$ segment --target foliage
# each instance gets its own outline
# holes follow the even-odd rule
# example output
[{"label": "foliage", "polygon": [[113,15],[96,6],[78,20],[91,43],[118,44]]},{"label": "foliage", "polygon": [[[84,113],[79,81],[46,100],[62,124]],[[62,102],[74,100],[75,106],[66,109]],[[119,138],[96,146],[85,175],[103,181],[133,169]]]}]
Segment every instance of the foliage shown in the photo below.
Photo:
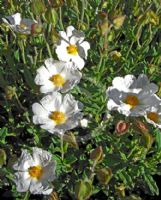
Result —
[{"label": "foliage", "polygon": [[[95,0],[89,0],[43,1],[8,0],[6,1],[0,0],[0,18],[10,15],[16,12],[21,12],[23,17],[33,18],[41,21],[43,28],[42,34],[30,35],[25,38],[9,29],[1,20],[0,29],[0,126],[0,148],[5,152],[7,159],[0,170],[0,186],[2,189],[4,197],[11,196],[15,199],[41,199],[59,199],[77,199],[81,200],[88,199],[100,199],[98,195],[102,195],[101,199],[139,199],[140,191],[148,193],[150,195],[159,195],[159,189],[152,175],[161,174],[161,131],[148,125],[140,119],[136,119],[127,118],[117,113],[112,113],[112,117],[107,117],[106,99],[105,94],[107,87],[111,85],[113,78],[117,76],[123,76],[127,74],[133,74],[138,75],[142,73],[147,74],[149,78],[159,86],[161,85],[160,79],[161,71],[159,66],[161,63],[161,43],[160,39],[161,23],[161,8],[159,0],[144,0],[141,4],[139,0],[111,0],[107,1]],[[79,85],[72,89],[71,93],[80,101],[84,104],[83,114],[90,121],[87,128],[77,128],[68,133],[64,138],[63,147],[60,138],[50,134],[32,123],[32,114],[31,107],[33,103],[41,99],[42,96],[34,82],[37,68],[40,67],[45,59],[51,57],[57,59],[54,49],[54,46],[57,41],[57,33],[70,25],[72,25],[78,29],[84,31],[86,36],[86,40],[90,42],[91,47],[86,64],[82,72],[83,76]],[[53,154],[53,159],[57,160],[57,178],[53,183],[55,191],[50,197],[39,197],[17,192],[13,179],[13,171],[12,166],[21,153],[21,149],[30,149],[33,145],[47,150]],[[115,130],[115,125],[121,119],[131,125],[125,135],[118,136]],[[146,134],[137,125],[136,120],[140,120],[144,123],[148,130]],[[104,155],[96,155],[96,159],[90,157],[92,151],[99,147],[103,148],[101,152],[96,152]],[[35,7],[36,3],[40,6]]]}]

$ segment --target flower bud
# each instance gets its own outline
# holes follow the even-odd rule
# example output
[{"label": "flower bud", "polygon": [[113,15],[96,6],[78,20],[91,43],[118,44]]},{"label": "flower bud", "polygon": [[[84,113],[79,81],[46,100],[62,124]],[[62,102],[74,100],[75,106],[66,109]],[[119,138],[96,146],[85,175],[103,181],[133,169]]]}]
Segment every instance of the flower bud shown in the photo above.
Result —
[{"label": "flower bud", "polygon": [[78,5],[78,1],[76,0],[66,0],[67,6],[72,7],[77,7]]},{"label": "flower bud", "polygon": [[45,14],[45,19],[46,19],[48,23],[51,23],[54,27],[57,23],[58,19],[58,15],[55,9],[53,8],[48,8],[48,9]]},{"label": "flower bud", "polygon": [[146,148],[149,149],[150,149],[154,141],[154,139],[152,135],[150,134],[148,129],[145,125],[144,123],[139,120],[136,120],[136,123],[135,123],[138,129],[141,131],[143,135],[142,134],[145,144]]},{"label": "flower bud", "polygon": [[144,123],[139,120],[136,120],[135,124],[138,129],[144,134],[148,133],[149,131],[147,127],[146,127]]},{"label": "flower bud", "polygon": [[4,165],[6,164],[6,154],[4,150],[2,149],[0,149],[0,168]]},{"label": "flower bud", "polygon": [[65,1],[63,0],[48,0],[51,7],[55,8],[59,8],[59,7],[63,6],[63,5]]},{"label": "flower bud", "polygon": [[124,184],[119,185],[121,186],[117,186],[115,187],[117,195],[121,198],[124,198],[125,196],[125,188]]},{"label": "flower bud", "polygon": [[102,8],[104,9],[107,8],[108,4],[107,0],[106,2],[105,0],[102,4]]},{"label": "flower bud", "polygon": [[149,64],[148,66],[148,70],[149,74],[153,74],[157,72],[158,66],[157,66],[153,64]]},{"label": "flower bud", "polygon": [[105,18],[102,22],[99,23],[99,29],[102,36],[107,34],[109,26],[109,24],[108,19]]},{"label": "flower bud", "polygon": [[84,200],[89,198],[92,193],[92,186],[91,182],[80,180],[80,181],[76,183],[75,190],[75,195],[76,199],[80,200]]},{"label": "flower bud", "polygon": [[116,133],[118,136],[123,135],[125,134],[129,127],[129,124],[122,120],[121,120],[116,124],[115,131],[116,129]]},{"label": "flower bud", "polygon": [[108,17],[107,13],[105,12],[99,12],[98,15],[99,19],[102,20],[109,18]]},{"label": "flower bud", "polygon": [[126,16],[124,15],[122,16],[117,17],[113,20],[113,24],[115,28],[116,29],[122,28],[121,27],[123,24]]},{"label": "flower bud", "polygon": [[5,97],[7,100],[11,100],[15,94],[16,90],[16,88],[11,86],[6,86],[5,89]]},{"label": "flower bud", "polygon": [[84,118],[85,119],[80,120],[80,126],[83,128],[87,128],[88,126],[88,120]]},{"label": "flower bud", "polygon": [[53,26],[52,25],[51,33],[50,31],[51,35],[50,33],[51,41],[55,44],[57,44],[60,39],[59,33],[57,32]]},{"label": "flower bud", "polygon": [[65,134],[64,133],[63,140],[68,143],[71,147],[78,149],[79,147],[75,137],[73,133],[71,132],[69,132]]},{"label": "flower bud", "polygon": [[145,145],[148,150],[150,149],[154,141],[154,137],[149,133],[147,133],[143,135],[143,137],[145,141]]},{"label": "flower bud", "polygon": [[83,31],[87,30],[89,28],[88,25],[89,24],[84,23],[80,22],[82,23],[78,22],[78,28]]},{"label": "flower bud", "polygon": [[96,173],[97,175],[98,181],[99,179],[100,184],[105,185],[107,185],[111,179],[112,177],[112,170],[109,168],[101,168],[103,169],[98,169]]},{"label": "flower bud", "polygon": [[58,194],[54,191],[50,194],[50,195],[48,200],[59,200]]},{"label": "flower bud", "polygon": [[149,20],[147,22],[151,23],[153,25],[158,25],[159,23],[159,17],[156,15],[157,14],[152,11],[154,10],[149,10],[146,14],[146,18]]},{"label": "flower bud", "polygon": [[39,16],[43,13],[45,12],[46,8],[45,4],[43,0],[36,0],[32,1],[31,5],[31,9],[33,13],[37,16]]},{"label": "flower bud", "polygon": [[98,163],[100,163],[103,159],[103,155],[104,157],[102,146],[100,146],[98,147],[90,153],[90,159],[97,162]]},{"label": "flower bud", "polygon": [[110,55],[112,59],[116,61],[120,59],[121,55],[121,53],[117,51],[113,51],[108,55]]},{"label": "flower bud", "polygon": [[41,25],[36,23],[34,24],[32,24],[31,29],[31,34],[35,35],[40,34],[42,33],[43,29]]}]

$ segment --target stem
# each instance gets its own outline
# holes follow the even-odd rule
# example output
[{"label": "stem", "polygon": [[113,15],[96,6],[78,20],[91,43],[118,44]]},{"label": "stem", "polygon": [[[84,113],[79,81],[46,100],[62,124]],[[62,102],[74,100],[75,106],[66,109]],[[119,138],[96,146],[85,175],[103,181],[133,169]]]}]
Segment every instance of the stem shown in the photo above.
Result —
[{"label": "stem", "polygon": [[44,37],[45,42],[48,52],[48,53],[50,57],[51,59],[52,57],[52,55],[50,47],[45,37],[45,34]]},{"label": "stem", "polygon": [[81,23],[83,23],[84,17],[85,4],[85,0],[82,0],[82,8],[81,12],[82,10],[81,15]]},{"label": "stem", "polygon": [[64,159],[64,154],[63,141],[63,134],[61,134],[61,157],[63,161]]},{"label": "stem", "polygon": [[64,28],[62,20],[62,8],[60,6],[59,11],[59,21],[61,29],[64,31]]},{"label": "stem", "polygon": [[14,94],[18,104],[22,110],[26,111],[26,109],[21,103],[19,100],[18,95],[17,96],[16,91]]},{"label": "stem", "polygon": [[97,163],[97,161],[94,161],[93,165],[91,169],[91,173],[89,177],[90,180],[93,179],[94,175],[95,168]]},{"label": "stem", "polygon": [[98,66],[98,71],[99,73],[102,63],[103,59],[103,55],[101,53],[100,58],[100,60]]},{"label": "stem", "polygon": [[26,64],[26,61],[25,54],[23,41],[21,39],[20,43],[20,47],[22,54],[22,59],[24,64]]},{"label": "stem", "polygon": [[132,42],[126,55],[126,60],[131,50],[134,43],[133,40]]},{"label": "stem", "polygon": [[24,199],[22,200],[29,200],[29,197],[30,195],[28,190],[25,194]]}]

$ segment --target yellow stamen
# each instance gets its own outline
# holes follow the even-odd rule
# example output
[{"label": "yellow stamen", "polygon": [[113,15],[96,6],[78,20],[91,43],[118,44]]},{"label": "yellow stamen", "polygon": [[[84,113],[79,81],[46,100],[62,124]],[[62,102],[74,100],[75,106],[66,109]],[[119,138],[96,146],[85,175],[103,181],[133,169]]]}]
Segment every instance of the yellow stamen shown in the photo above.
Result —
[{"label": "yellow stamen", "polygon": [[138,104],[139,106],[139,101],[137,97],[132,95],[129,95],[129,97],[128,95],[124,101],[124,103],[128,104],[128,106],[129,104],[131,108],[135,108]]},{"label": "yellow stamen", "polygon": [[65,83],[65,79],[59,74],[56,74],[52,76],[52,78],[51,76],[49,80],[53,82],[54,85],[58,87],[62,87]]},{"label": "yellow stamen", "polygon": [[156,123],[160,122],[159,121],[159,115],[155,112],[150,112],[148,113],[147,114],[147,118],[148,118]]},{"label": "yellow stamen", "polygon": [[68,54],[77,55],[78,54],[78,50],[76,45],[69,45],[68,47],[67,45],[67,49],[66,47]]},{"label": "yellow stamen", "polygon": [[28,171],[29,175],[33,178],[40,179],[43,173],[43,170],[41,166],[37,165],[38,166],[33,166],[28,169]]},{"label": "yellow stamen", "polygon": [[28,26],[26,24],[22,23],[19,25],[19,28],[24,30],[28,28]]},{"label": "yellow stamen", "polygon": [[65,113],[59,111],[55,111],[51,113],[50,118],[51,119],[57,124],[55,125],[60,125],[65,123],[66,121],[66,117]]}]

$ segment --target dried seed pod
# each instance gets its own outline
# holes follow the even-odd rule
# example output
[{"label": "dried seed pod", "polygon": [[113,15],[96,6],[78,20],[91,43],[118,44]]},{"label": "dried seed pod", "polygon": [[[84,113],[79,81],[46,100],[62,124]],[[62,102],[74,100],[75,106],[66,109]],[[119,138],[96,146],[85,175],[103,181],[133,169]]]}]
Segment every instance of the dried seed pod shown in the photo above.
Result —
[{"label": "dried seed pod", "polygon": [[90,155],[90,159],[97,162],[98,163],[100,163],[103,159],[103,155],[104,157],[102,146],[97,147],[96,149],[92,151]]}]

